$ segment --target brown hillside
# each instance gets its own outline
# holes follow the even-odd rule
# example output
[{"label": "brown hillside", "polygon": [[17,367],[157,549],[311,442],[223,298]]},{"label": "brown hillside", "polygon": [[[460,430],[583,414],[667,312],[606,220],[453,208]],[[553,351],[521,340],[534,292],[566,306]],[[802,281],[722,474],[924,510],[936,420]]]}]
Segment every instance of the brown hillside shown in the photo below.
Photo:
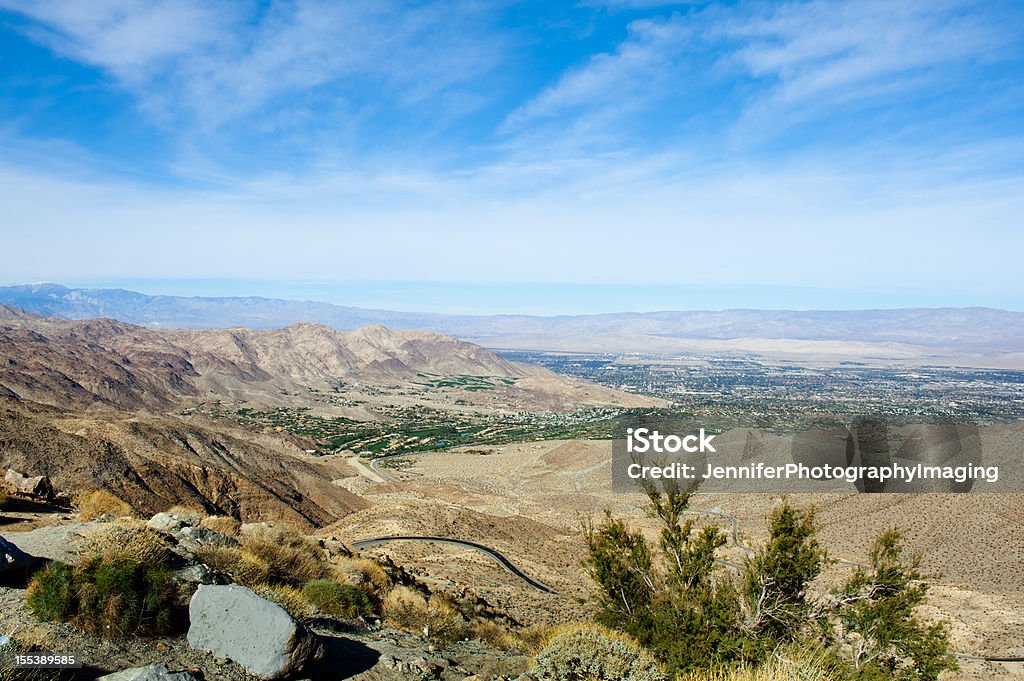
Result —
[{"label": "brown hillside", "polygon": [[348,474],[343,463],[330,463],[303,456],[297,448],[290,455],[285,441],[273,450],[241,438],[238,434],[219,431],[174,419],[109,412],[85,414],[0,398],[0,466],[50,476],[59,489],[75,491],[103,488],[130,502],[140,513],[152,514],[176,504],[201,506],[211,513],[235,515],[245,521],[286,520],[304,527],[320,527],[367,506],[366,502],[330,481]]},{"label": "brown hillside", "polygon": [[479,376],[507,379],[508,387],[501,383],[502,395],[510,402],[547,409],[569,409],[583,404],[646,405],[655,402],[557,375],[545,369],[513,363],[477,345],[423,331],[391,331],[379,325],[343,333],[322,325],[302,324],[271,330],[232,329],[197,331],[154,330],[106,319],[72,321],[16,316],[12,313],[0,322],[0,392],[51,405],[81,408],[104,405],[123,409],[165,411],[177,405],[218,398],[250,400],[309,389],[332,390],[342,386],[392,384],[422,380],[421,374]]}]

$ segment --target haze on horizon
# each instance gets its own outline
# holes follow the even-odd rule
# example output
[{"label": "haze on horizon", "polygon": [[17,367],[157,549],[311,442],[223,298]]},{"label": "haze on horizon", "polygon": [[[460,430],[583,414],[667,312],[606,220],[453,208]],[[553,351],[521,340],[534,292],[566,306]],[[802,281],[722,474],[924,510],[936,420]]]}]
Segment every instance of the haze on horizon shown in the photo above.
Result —
[{"label": "haze on horizon", "polygon": [[[451,295],[440,311],[480,311],[489,293],[502,311],[559,312],[756,307],[800,309],[978,305],[1024,310],[1024,228],[1024,36],[1024,8],[1012,1],[841,1],[693,3],[614,0],[570,3],[228,2],[106,0],[91,4],[0,0],[0,213],[3,225],[2,283],[50,281],[72,285],[120,285],[150,293],[177,293],[190,286],[260,288],[235,294],[277,295],[265,288],[314,289],[326,281],[351,294],[354,281],[366,284],[362,299],[318,298],[351,305],[429,309],[430,296]],[[417,294],[413,282],[442,282]]]}]

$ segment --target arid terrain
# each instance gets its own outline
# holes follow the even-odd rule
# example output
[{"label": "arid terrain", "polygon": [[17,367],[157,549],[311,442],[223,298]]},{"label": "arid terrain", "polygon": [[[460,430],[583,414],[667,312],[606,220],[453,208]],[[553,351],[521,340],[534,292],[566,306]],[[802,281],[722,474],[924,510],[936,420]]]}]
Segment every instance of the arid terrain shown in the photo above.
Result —
[{"label": "arid terrain", "polygon": [[[361,554],[393,560],[435,590],[482,598],[524,626],[570,623],[591,615],[593,587],[584,571],[581,523],[607,512],[653,532],[642,495],[611,492],[611,442],[600,438],[601,428],[625,409],[663,406],[663,400],[623,392],[510,361],[476,345],[432,333],[369,327],[347,333],[307,323],[273,330],[155,330],[106,319],[73,321],[43,318],[6,306],[0,312],[0,467],[48,477],[63,494],[105,489],[146,517],[178,504],[250,523],[283,522],[324,540],[354,547],[367,540],[397,537],[441,538],[478,544],[473,546],[404,539],[364,547]],[[815,586],[824,590],[865,559],[870,542],[880,531],[897,525],[934,583],[926,615],[950,623],[955,649],[966,656],[1024,657],[1024,532],[1024,494],[795,494],[790,502],[817,509],[822,542],[836,560]],[[723,526],[732,538],[720,557],[738,565],[766,535],[765,518],[781,499],[769,494],[697,494],[690,505],[697,522]],[[987,426],[979,432],[985,455],[1000,460],[1017,456],[1024,429],[1019,423]],[[1024,675],[1021,665],[964,658],[956,678],[1004,678]],[[27,513],[5,520],[5,534],[76,522],[72,515]],[[405,678],[371,670],[365,678]],[[144,650],[124,663],[153,658]],[[744,440],[745,430],[719,436]]]},{"label": "arid terrain", "polygon": [[[384,468],[398,481],[362,484],[361,493],[373,505],[343,519],[327,530],[348,541],[395,534],[452,536],[496,547],[532,576],[555,588],[557,595],[538,593],[475,552],[446,546],[398,542],[374,548],[402,563],[419,566],[440,583],[471,584],[521,618],[555,621],[584,615],[591,587],[580,565],[584,554],[579,521],[586,516],[599,517],[606,509],[640,527],[652,527],[642,495],[609,493],[611,447],[607,442],[568,441],[521,444],[412,456],[406,465]],[[1024,657],[1024,536],[1018,524],[1024,515],[1024,494],[861,494],[833,495],[795,494],[789,501],[818,509],[822,540],[834,558],[863,563],[871,538],[892,525],[904,530],[909,550],[923,554],[923,568],[935,581],[928,614],[951,623],[956,651],[979,656]],[[738,523],[740,545],[752,545],[766,538],[765,517],[780,500],[777,496],[746,494],[696,494],[690,506],[704,522],[713,522],[730,531],[732,517]],[[958,678],[1003,678],[1024,674],[1021,665],[964,660]],[[822,578],[822,588],[840,578],[849,567],[838,563]],[[742,547],[730,546],[724,555],[737,560],[747,554]],[[989,435],[994,438],[1024,435],[1017,427]]]}]

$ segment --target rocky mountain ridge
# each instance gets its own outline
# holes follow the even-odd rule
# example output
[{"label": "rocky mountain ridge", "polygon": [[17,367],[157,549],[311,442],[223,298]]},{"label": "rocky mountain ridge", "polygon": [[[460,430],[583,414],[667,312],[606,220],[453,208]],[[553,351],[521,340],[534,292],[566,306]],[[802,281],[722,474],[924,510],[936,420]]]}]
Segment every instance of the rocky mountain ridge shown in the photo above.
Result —
[{"label": "rocky mountain ridge", "polygon": [[155,330],[109,319],[69,320],[42,318],[6,306],[0,319],[0,393],[57,406],[84,408],[92,406],[160,410],[208,399],[271,396],[283,391],[336,390],[345,385],[390,384],[420,380],[425,376],[484,376],[500,380],[498,387],[514,400],[519,398],[572,408],[573,404],[643,404],[646,400],[557,375],[543,368],[513,363],[479,346],[422,330],[392,331],[377,324],[346,333],[318,324],[302,323],[278,329]]}]

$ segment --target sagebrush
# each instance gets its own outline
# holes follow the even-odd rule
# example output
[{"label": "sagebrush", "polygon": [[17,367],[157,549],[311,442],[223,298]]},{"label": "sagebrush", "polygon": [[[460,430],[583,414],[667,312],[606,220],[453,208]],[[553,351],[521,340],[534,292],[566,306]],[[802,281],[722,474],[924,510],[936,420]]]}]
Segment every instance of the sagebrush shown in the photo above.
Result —
[{"label": "sagebrush", "polygon": [[575,625],[555,631],[531,662],[530,673],[543,681],[667,681],[667,676],[651,654],[628,636],[599,625]]}]

